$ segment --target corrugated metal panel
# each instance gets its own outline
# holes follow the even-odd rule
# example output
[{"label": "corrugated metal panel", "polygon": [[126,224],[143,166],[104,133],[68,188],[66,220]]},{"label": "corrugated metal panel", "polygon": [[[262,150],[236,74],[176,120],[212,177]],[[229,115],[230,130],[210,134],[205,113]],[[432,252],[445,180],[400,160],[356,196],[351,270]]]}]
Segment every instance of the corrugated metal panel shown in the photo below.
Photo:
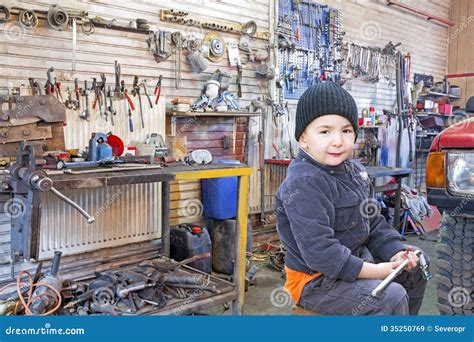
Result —
[{"label": "corrugated metal panel", "polygon": [[85,252],[137,242],[154,239],[161,237],[161,185],[157,183],[120,185],[101,188],[65,190],[63,193],[81,206],[88,212],[93,214],[96,220],[93,224],[88,225],[80,214],[69,205],[59,200],[49,192],[43,193],[40,233],[40,259],[50,258],[56,250],[61,250],[65,255]]},{"label": "corrugated metal panel", "polygon": [[[11,224],[11,220],[9,216],[4,212],[5,206],[9,198],[8,196],[0,195],[0,274],[9,272],[9,265],[11,260],[10,243],[11,238],[10,236]],[[6,269],[2,272],[1,270],[2,268]]]}]

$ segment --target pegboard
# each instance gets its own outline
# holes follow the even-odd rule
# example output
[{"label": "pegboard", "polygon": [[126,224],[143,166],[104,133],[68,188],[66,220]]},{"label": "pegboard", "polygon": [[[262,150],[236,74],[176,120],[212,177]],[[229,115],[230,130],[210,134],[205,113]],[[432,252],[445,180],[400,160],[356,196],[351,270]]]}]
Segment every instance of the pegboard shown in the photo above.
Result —
[{"label": "pegboard", "polygon": [[[281,77],[283,81],[283,93],[285,99],[298,99],[307,88],[323,79],[339,80],[342,68],[341,60],[342,38],[343,34],[342,27],[342,16],[339,10],[308,0],[304,1],[298,0],[279,0],[279,21],[283,21],[285,15],[290,18],[295,44],[295,49],[278,49],[278,64]],[[300,39],[296,40],[296,32],[299,27]],[[293,77],[295,81],[290,82]]]}]

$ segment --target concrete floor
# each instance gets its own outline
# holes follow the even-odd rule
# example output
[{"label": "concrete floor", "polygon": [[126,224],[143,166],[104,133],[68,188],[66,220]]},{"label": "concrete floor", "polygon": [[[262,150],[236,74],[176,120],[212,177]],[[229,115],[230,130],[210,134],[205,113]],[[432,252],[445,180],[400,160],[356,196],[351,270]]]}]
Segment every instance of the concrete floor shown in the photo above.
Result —
[{"label": "concrete floor", "polygon": [[[279,272],[276,271],[265,263],[257,264],[259,268],[257,275],[257,285],[250,287],[248,292],[246,292],[244,306],[244,315],[291,315],[291,311],[293,303],[285,294],[280,292],[280,296],[276,295],[272,297],[276,299],[271,300],[271,295],[273,290],[280,288],[284,285],[284,280]],[[417,246],[426,252],[431,260],[430,270],[433,275],[436,273],[436,248],[437,230],[422,237],[411,235],[407,237],[406,243]],[[433,278],[428,283],[420,313],[420,315],[440,315],[436,306],[436,288],[435,279]],[[225,314],[229,314],[228,310]]]}]

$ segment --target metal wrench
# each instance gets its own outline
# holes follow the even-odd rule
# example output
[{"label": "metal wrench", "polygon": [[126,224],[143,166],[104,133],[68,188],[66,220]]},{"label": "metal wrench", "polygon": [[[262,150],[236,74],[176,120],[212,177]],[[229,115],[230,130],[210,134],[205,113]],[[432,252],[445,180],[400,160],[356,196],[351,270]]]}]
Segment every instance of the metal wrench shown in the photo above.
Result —
[{"label": "metal wrench", "polygon": [[[410,260],[406,259],[387,277],[370,293],[374,297],[378,297],[393,280],[403,271],[408,264]],[[419,261],[420,265],[418,266],[422,269],[423,276],[426,280],[430,280],[431,276],[428,269],[428,265],[421,251],[418,250],[413,253],[419,257]]]},{"label": "metal wrench", "polygon": [[88,102],[89,96],[89,90],[87,86],[87,80],[85,80],[84,83],[84,91],[85,103],[84,110],[80,116],[83,119],[87,121],[89,121],[90,114],[89,109],[89,100]]},{"label": "metal wrench", "polygon": [[143,80],[141,83],[144,89],[144,92],[148,100],[150,108],[151,110],[153,107],[153,103],[149,95],[147,86],[146,81],[147,80]]},{"label": "metal wrench", "polygon": [[116,111],[114,107],[113,106],[113,98],[114,92],[113,94],[110,84],[108,87],[107,97],[109,98],[109,105],[107,108],[107,112],[110,114],[112,126],[114,126],[114,115],[116,115]]}]

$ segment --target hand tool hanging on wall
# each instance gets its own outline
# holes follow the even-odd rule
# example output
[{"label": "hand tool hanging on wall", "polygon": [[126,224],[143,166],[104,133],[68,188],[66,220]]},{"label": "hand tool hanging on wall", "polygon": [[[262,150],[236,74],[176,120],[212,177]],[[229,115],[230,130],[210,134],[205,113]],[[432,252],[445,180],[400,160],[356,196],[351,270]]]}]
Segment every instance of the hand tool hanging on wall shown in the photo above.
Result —
[{"label": "hand tool hanging on wall", "polygon": [[237,76],[236,80],[237,84],[237,95],[240,99],[242,96],[242,88],[241,84],[242,80],[242,75],[243,71],[242,66],[243,65],[239,64],[237,66]]},{"label": "hand tool hanging on wall", "polygon": [[61,83],[58,81],[57,80],[56,76],[54,79],[54,87],[56,95],[59,101],[60,100],[63,104],[64,102],[62,95],[61,88]]},{"label": "hand tool hanging on wall", "polygon": [[136,74],[134,77],[132,94],[135,96],[138,96],[140,112],[140,116],[141,120],[142,128],[144,128],[144,117],[142,105],[142,102],[140,94],[139,78]]},{"label": "hand tool hanging on wall", "polygon": [[101,117],[103,117],[105,114],[105,121],[107,121],[107,117],[105,113],[104,115],[102,104],[102,97],[100,89],[100,87],[97,82],[97,80],[96,78],[92,78],[93,80],[91,88],[95,95],[92,108],[95,110],[98,103],[99,108],[99,112]]},{"label": "hand tool hanging on wall", "polygon": [[143,85],[144,92],[148,100],[150,108],[151,110],[153,107],[153,103],[150,97],[148,92],[147,81],[145,80],[144,79],[141,83],[142,87]]},{"label": "hand tool hanging on wall", "polygon": [[156,96],[155,103],[157,106],[158,104],[161,93],[162,81],[162,75],[159,75],[157,83],[155,87],[154,94]]},{"label": "hand tool hanging on wall", "polygon": [[107,108],[108,114],[109,114],[111,118],[111,122],[114,127],[114,116],[116,115],[116,111],[113,105],[113,101],[114,93],[112,90],[111,86],[109,84],[108,89],[107,96],[109,99],[109,105]]},{"label": "hand tool hanging on wall", "polygon": [[80,91],[78,80],[76,77],[74,80],[74,91],[76,95],[77,110],[80,110],[81,106]]},{"label": "hand tool hanging on wall", "polygon": [[33,78],[29,78],[29,83],[32,90],[32,94],[35,95],[43,95],[44,93],[42,88],[40,84]]},{"label": "hand tool hanging on wall", "polygon": [[172,53],[171,48],[171,32],[167,31],[159,31],[154,32],[150,32],[147,41],[148,46],[150,51],[153,55],[157,64],[162,62],[170,57]]},{"label": "hand tool hanging on wall", "polygon": [[64,103],[65,107],[72,110],[76,110],[77,109],[77,105],[75,101],[72,98],[72,93],[69,87],[67,87],[66,93],[67,91],[67,96],[68,96],[65,102]]},{"label": "hand tool hanging on wall", "polygon": [[81,113],[80,117],[83,119],[87,121],[89,121],[90,116],[89,105],[89,91],[87,83],[87,80],[84,81],[84,86],[83,95],[85,99],[84,111]]},{"label": "hand tool hanging on wall", "polygon": [[50,67],[47,72],[47,81],[45,85],[45,93],[48,95],[53,95],[54,93],[54,82],[52,73],[54,72],[54,67]]},{"label": "hand tool hanging on wall", "polygon": [[123,98],[123,91],[121,88],[121,79],[120,81],[121,73],[121,65],[116,60],[115,62],[115,87],[114,94],[116,98]]},{"label": "hand tool hanging on wall", "polygon": [[107,111],[107,95],[106,82],[106,78],[105,73],[100,73],[101,81],[100,86],[99,84],[100,94],[104,96],[103,99],[104,112],[105,114],[106,120],[107,122],[108,113],[106,113]]},{"label": "hand tool hanging on wall", "polygon": [[180,89],[181,87],[181,80],[182,74],[181,76],[182,68],[182,54],[183,38],[181,32],[177,31],[172,33],[171,38],[175,46],[175,85],[176,89]]},{"label": "hand tool hanging on wall", "polygon": [[134,104],[132,100],[128,94],[128,90],[126,89],[125,88],[123,93],[127,101],[128,107],[128,112],[129,126],[129,130],[130,132],[134,132],[134,127],[132,117],[132,110],[135,110],[135,108]]}]

